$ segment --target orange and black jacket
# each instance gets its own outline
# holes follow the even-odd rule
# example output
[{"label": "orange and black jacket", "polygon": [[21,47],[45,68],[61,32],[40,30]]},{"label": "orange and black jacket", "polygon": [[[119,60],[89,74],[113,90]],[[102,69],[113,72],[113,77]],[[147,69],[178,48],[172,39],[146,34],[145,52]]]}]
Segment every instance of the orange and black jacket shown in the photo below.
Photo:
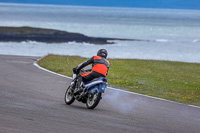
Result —
[{"label": "orange and black jacket", "polygon": [[109,65],[109,63],[106,59],[100,56],[94,56],[92,57],[87,61],[84,62],[77,67],[78,72],[79,71],[86,66],[90,64],[92,64],[92,71],[94,71],[104,75],[105,76],[107,75],[110,63]]}]

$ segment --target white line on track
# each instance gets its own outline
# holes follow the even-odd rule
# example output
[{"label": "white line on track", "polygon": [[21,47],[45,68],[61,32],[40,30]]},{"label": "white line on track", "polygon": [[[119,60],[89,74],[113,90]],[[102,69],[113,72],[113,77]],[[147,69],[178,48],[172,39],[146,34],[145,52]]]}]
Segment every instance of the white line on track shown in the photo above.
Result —
[{"label": "white line on track", "polygon": [[[113,90],[115,90],[127,93],[136,95],[150,98],[159,100],[164,101],[165,101],[178,104],[185,105],[191,107],[197,108],[200,109],[200,107],[198,106],[186,104],[177,102],[164,99],[150,96],[146,95],[133,92],[131,92],[123,90],[110,87],[107,87]],[[57,73],[49,70],[42,67],[37,64],[37,61],[33,63],[33,65],[40,69],[56,75],[60,76],[65,78],[72,79],[72,77],[70,77],[60,74]],[[38,60],[38,61],[42,59],[43,57],[39,59]]]}]

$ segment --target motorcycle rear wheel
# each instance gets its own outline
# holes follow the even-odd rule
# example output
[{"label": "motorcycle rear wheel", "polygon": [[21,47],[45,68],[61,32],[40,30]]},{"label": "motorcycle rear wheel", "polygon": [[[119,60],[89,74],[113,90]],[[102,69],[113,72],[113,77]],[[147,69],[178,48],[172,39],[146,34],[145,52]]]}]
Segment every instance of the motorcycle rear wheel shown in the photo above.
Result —
[{"label": "motorcycle rear wheel", "polygon": [[94,94],[89,94],[87,100],[86,101],[86,105],[88,109],[94,109],[98,104],[100,102],[102,93],[92,93]]},{"label": "motorcycle rear wheel", "polygon": [[75,98],[70,86],[69,86],[66,91],[65,94],[65,98],[64,99],[66,104],[69,105],[73,103],[75,99]]}]

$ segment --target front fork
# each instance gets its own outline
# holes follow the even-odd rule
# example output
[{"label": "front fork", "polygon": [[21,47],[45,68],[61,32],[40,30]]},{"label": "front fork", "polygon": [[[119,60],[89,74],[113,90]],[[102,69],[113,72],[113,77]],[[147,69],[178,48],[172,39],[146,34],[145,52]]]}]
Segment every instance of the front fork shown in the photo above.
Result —
[{"label": "front fork", "polygon": [[74,78],[71,83],[70,86],[70,93],[73,94],[75,90],[76,86],[77,80]]}]

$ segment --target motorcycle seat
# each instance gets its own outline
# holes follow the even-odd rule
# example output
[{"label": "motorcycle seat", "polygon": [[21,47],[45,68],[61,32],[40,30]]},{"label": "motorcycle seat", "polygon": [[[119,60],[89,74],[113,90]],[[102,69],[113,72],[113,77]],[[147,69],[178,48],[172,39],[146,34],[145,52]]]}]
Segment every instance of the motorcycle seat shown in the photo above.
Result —
[{"label": "motorcycle seat", "polygon": [[87,81],[86,85],[87,84],[88,84],[92,82],[97,81],[103,77],[98,77],[100,78],[94,78],[93,80]]}]

